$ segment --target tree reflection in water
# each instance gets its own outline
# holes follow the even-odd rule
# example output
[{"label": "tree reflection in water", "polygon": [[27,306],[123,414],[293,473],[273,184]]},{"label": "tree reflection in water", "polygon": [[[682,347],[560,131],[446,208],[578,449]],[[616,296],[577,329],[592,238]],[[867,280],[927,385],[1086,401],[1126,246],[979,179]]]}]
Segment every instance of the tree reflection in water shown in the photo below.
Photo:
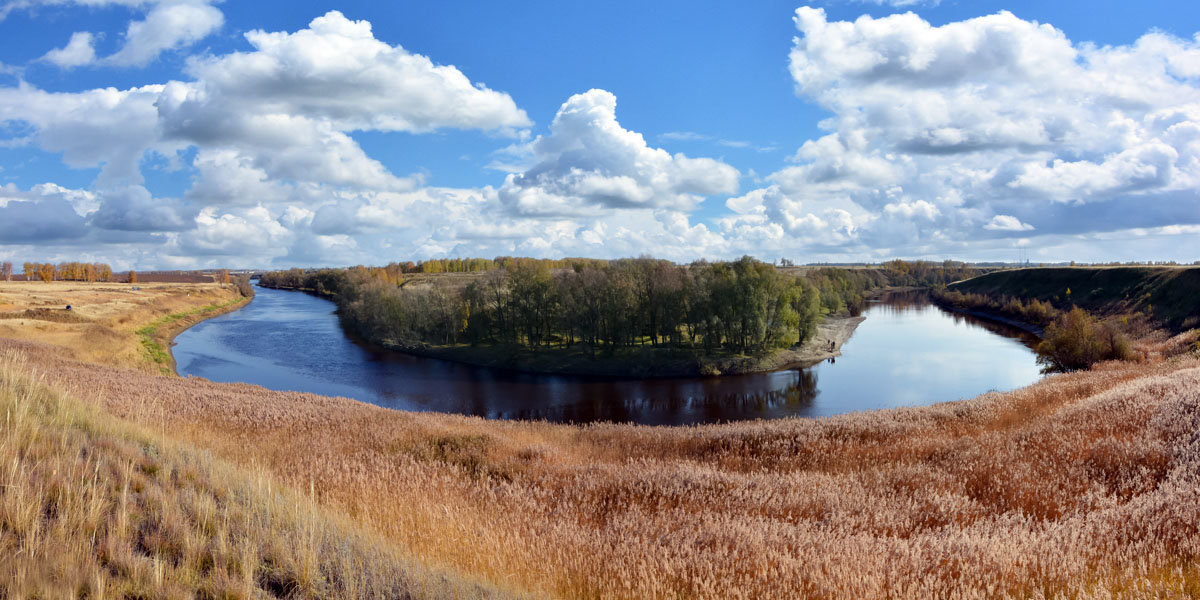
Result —
[{"label": "tree reflection in water", "polygon": [[591,401],[541,408],[534,408],[500,412],[490,411],[483,405],[478,416],[509,419],[544,420],[579,423],[598,422],[636,422],[646,424],[665,424],[733,421],[790,414],[803,417],[811,407],[819,392],[816,371],[809,369],[799,369],[780,374],[790,375],[791,379],[782,389],[757,389],[690,396],[650,395],[618,398],[606,395],[598,395]]}]

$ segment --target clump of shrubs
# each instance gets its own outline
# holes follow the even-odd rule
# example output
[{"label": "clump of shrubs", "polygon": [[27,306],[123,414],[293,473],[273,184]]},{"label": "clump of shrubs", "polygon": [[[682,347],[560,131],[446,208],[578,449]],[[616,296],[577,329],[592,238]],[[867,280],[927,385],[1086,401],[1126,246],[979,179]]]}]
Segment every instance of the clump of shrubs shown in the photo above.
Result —
[{"label": "clump of shrubs", "polygon": [[1104,323],[1100,322],[1082,309],[1076,307],[1061,316],[1045,328],[1043,339],[1037,347],[1038,361],[1047,372],[1088,369],[1095,363],[1106,360],[1128,360],[1132,355],[1130,345],[1123,335]]},{"label": "clump of shrubs", "polygon": [[235,284],[241,296],[247,298],[253,298],[255,294],[254,288],[249,276],[242,276],[235,279]]}]

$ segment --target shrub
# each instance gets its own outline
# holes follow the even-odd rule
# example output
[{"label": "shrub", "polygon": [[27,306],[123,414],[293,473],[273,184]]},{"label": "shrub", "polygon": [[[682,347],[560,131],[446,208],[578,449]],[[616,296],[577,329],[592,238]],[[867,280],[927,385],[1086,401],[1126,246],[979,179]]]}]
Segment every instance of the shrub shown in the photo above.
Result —
[{"label": "shrub", "polygon": [[1093,364],[1105,360],[1123,360],[1129,358],[1131,353],[1127,340],[1112,328],[1098,321],[1084,310],[1076,307],[1053,322],[1046,329],[1043,339],[1037,347],[1038,363],[1044,365],[1045,371],[1070,371],[1090,368]]},{"label": "shrub", "polygon": [[236,279],[236,286],[241,296],[247,298],[252,298],[255,296],[255,292],[249,276],[241,276]]}]

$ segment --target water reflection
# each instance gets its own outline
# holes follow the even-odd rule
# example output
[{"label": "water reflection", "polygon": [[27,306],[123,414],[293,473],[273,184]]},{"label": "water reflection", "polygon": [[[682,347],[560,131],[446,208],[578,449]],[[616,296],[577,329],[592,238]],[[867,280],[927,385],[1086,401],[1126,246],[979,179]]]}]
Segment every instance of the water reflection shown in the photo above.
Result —
[{"label": "water reflection", "polygon": [[544,419],[557,422],[635,422],[654,425],[675,425],[790,416],[819,416],[891,406],[922,404],[973,396],[991,389],[1009,389],[1027,384],[1039,377],[1035,360],[1011,328],[939,310],[920,294],[894,294],[867,307],[866,320],[843,349],[842,358],[806,369],[731,377],[623,380],[514,373],[373,350],[353,342],[342,333],[329,301],[299,293],[263,289],[247,308],[202,323],[180,335],[174,350],[181,374],[202,376],[217,381],[243,381],[271,388],[351,397],[384,406],[406,410],[451,412],[504,419]]}]

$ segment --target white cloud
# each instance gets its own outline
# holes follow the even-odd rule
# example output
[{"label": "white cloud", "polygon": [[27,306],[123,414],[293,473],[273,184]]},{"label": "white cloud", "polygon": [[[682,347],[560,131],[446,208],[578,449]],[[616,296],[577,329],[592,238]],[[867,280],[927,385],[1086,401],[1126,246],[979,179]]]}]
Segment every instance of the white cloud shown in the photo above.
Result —
[{"label": "white cloud", "polygon": [[[833,113],[822,125],[830,133],[804,143],[793,158],[795,163],[767,177],[784,198],[803,198],[807,213],[824,220],[824,210],[843,210],[856,227],[846,235],[846,248],[954,247],[971,241],[981,227],[996,232],[1030,231],[1037,221],[1039,235],[1108,230],[1134,224],[1113,216],[1124,215],[1146,228],[1200,220],[1195,208],[1200,193],[1200,43],[1151,32],[1127,47],[1075,44],[1053,26],[1023,20],[1007,12],[936,26],[909,12],[876,19],[865,15],[852,22],[830,22],[822,9],[803,7],[796,11],[797,36],[789,61],[797,93]],[[753,217],[788,230],[797,215],[785,209],[770,215],[764,210]],[[747,218],[729,222],[748,226]]]},{"label": "white cloud", "polygon": [[156,104],[165,86],[151,85],[123,90],[103,88],[74,93],[54,93],[41,90],[22,82],[18,87],[0,87],[0,122],[24,122],[36,128],[35,140],[43,150],[62,153],[64,163],[73,168],[101,167],[99,182],[107,186],[143,183],[138,163],[149,149],[168,155],[181,145],[162,141]]},{"label": "white cloud", "polygon": [[509,175],[499,190],[500,200],[516,213],[524,215],[563,215],[596,214],[606,209],[655,208],[686,210],[698,204],[704,195],[733,193],[737,190],[738,171],[725,163],[707,158],[690,158],[681,154],[672,155],[663,149],[649,147],[641,134],[624,129],[616,119],[616,97],[608,91],[594,89],[573,96],[562,105],[550,126],[550,134],[535,139],[526,146],[534,164],[522,173]]},{"label": "white cloud", "polygon": [[224,23],[224,14],[212,5],[215,0],[12,0],[0,6],[0,22],[16,10],[32,10],[44,6],[78,5],[93,8],[119,6],[139,11],[149,8],[142,19],[130,21],[124,30],[122,46],[114,53],[104,58],[98,58],[95,53],[94,44],[96,37],[92,32],[74,32],[67,46],[49,51],[42,59],[64,68],[70,68],[93,64],[102,64],[126,67],[144,67],[159,57],[163,52],[185,48],[217,31]]},{"label": "white cloud", "polygon": [[249,113],[261,116],[276,114],[297,115],[327,123],[337,131],[361,130],[427,132],[442,128],[479,129],[511,134],[531,125],[527,116],[508,95],[472,82],[454,66],[434,64],[429,58],[377,40],[368,21],[352,21],[336,10],[310,21],[309,27],[294,33],[253,31],[244,35],[255,51],[193,59],[186,70],[199,82],[174,110],[204,120],[190,127],[216,125],[220,115],[214,111],[234,109],[239,115]]},{"label": "white cloud", "polygon": [[41,58],[62,68],[71,68],[89,64],[95,61],[96,57],[93,45],[93,35],[89,32],[75,32],[65,47],[51,50]]},{"label": "white cloud", "polygon": [[995,215],[988,223],[983,226],[984,229],[996,231],[1030,231],[1034,229],[1034,226],[1022,222],[1015,217],[1008,215]]},{"label": "white cloud", "polygon": [[125,33],[123,46],[114,54],[105,59],[108,63],[125,66],[146,66],[163,52],[188,46],[206,37],[224,25],[223,13],[205,0],[163,0],[154,4],[143,20],[130,22]]}]

